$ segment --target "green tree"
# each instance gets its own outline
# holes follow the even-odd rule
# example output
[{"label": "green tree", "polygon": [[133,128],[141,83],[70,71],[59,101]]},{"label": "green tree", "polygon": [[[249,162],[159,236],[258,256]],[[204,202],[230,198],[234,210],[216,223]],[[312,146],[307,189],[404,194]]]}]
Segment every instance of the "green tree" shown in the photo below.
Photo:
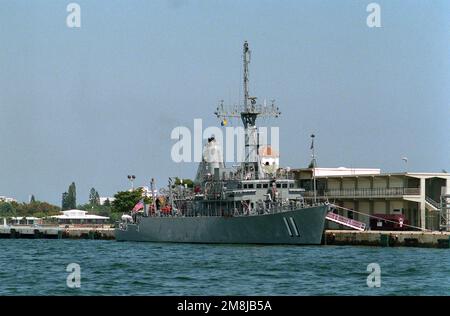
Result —
[{"label": "green tree", "polygon": [[34,195],[31,195],[30,201],[30,205],[31,203],[35,203],[36,202],[35,197]]},{"label": "green tree", "polygon": [[100,205],[101,204],[94,205],[87,203],[88,204],[80,205],[79,204],[78,209],[84,210],[89,212],[89,214],[91,214],[109,217],[111,221],[111,212],[112,214],[111,208],[110,206]]},{"label": "green tree", "polygon": [[94,189],[96,188],[91,188],[89,196],[89,203],[92,205],[98,205],[100,204],[100,200],[99,193]]},{"label": "green tree", "polygon": [[190,179],[182,179],[182,180],[177,177],[176,177],[175,181],[175,185],[181,185],[179,184],[187,185],[188,188],[193,188],[194,184],[194,182]]},{"label": "green tree", "polygon": [[48,203],[46,202],[36,201],[33,203],[21,203],[13,202],[12,205],[16,211],[18,216],[32,216],[41,217],[55,215],[59,214],[60,208],[54,205]]},{"label": "green tree", "polygon": [[5,202],[0,202],[0,217],[12,217],[16,215],[16,210],[11,203]]},{"label": "green tree", "polygon": [[109,199],[108,198],[104,201],[103,205],[109,207],[111,206],[111,203]]},{"label": "green tree", "polygon": [[70,209],[75,209],[76,207],[76,187],[74,182],[72,182],[68,189],[67,194],[67,207]]},{"label": "green tree", "polygon": [[62,199],[61,206],[62,210],[66,210],[70,208],[69,205],[68,196],[68,192],[64,192],[63,194],[62,192]]},{"label": "green tree", "polygon": [[138,188],[138,189],[131,191],[123,191],[119,192],[114,195],[115,199],[112,203],[112,211],[118,213],[123,213],[130,212],[135,205],[142,199],[142,195],[143,193],[142,188]]}]

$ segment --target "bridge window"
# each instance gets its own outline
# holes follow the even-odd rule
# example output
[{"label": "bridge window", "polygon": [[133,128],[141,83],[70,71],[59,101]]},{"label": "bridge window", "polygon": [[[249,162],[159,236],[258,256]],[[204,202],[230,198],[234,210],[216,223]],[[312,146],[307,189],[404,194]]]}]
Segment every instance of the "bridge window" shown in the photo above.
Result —
[{"label": "bridge window", "polygon": [[288,184],[287,183],[283,183],[282,186],[282,188],[288,188]]},{"label": "bridge window", "polygon": [[263,188],[268,188],[268,183],[264,183],[263,186]]},{"label": "bridge window", "polygon": [[256,186],[257,190],[258,189],[262,188],[262,184],[258,183]]}]

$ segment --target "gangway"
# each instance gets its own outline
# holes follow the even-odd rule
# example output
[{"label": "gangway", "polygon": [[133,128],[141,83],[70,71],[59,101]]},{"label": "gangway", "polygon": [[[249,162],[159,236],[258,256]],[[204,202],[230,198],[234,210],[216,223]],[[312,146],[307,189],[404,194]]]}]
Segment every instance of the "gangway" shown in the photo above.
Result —
[{"label": "gangway", "polygon": [[[332,212],[331,210],[326,216],[326,219],[334,222],[357,230],[362,231],[366,230],[366,224],[362,222],[351,219]],[[374,218],[386,222],[390,222],[395,224],[399,224],[413,229],[418,230],[426,231],[426,229],[416,226],[406,224],[402,224],[397,221],[390,220],[376,216],[367,214],[350,209],[344,207],[328,203],[330,209],[340,209],[344,210],[348,212],[353,212],[362,216],[366,216],[370,218]],[[442,208],[443,214],[441,220],[441,224],[445,216],[446,221],[448,229],[450,226],[450,194],[443,197],[448,199],[447,207],[443,206]],[[444,213],[445,209],[448,212]]]},{"label": "gangway", "polygon": [[328,220],[342,225],[359,231],[364,231],[366,227],[365,223],[348,218],[332,212],[330,212],[326,215],[326,219]]}]

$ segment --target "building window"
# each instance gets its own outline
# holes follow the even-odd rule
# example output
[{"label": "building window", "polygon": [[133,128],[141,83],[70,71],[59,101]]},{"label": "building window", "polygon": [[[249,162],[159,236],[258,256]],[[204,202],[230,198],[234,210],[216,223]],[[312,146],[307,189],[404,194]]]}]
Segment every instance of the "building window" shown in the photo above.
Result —
[{"label": "building window", "polygon": [[262,188],[262,184],[258,183],[256,187],[257,189],[261,189]]}]

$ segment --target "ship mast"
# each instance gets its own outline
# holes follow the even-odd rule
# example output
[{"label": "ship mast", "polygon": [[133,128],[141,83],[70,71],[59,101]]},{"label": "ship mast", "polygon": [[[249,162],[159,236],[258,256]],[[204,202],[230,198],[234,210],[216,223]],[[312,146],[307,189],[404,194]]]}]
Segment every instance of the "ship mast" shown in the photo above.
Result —
[{"label": "ship mast", "polygon": [[248,66],[250,62],[251,54],[250,56],[251,53],[248,46],[248,42],[246,41],[244,42],[243,53],[243,65],[244,73],[243,78],[244,98],[244,107],[247,111],[248,107],[247,107],[249,95],[248,86],[248,80],[249,82],[248,75]]},{"label": "ship mast", "polygon": [[245,132],[245,159],[242,165],[245,179],[256,179],[260,178],[261,172],[259,165],[259,156],[258,152],[259,146],[259,141],[258,130],[256,124],[256,120],[259,116],[268,117],[278,117],[281,113],[275,105],[273,99],[271,106],[261,105],[256,103],[257,97],[250,96],[249,91],[249,68],[251,53],[247,40],[245,41],[243,47],[243,78],[244,104],[242,108],[236,106],[225,109],[222,100],[215,113],[217,117],[223,120],[227,118],[235,118],[240,117],[243,123]]}]

